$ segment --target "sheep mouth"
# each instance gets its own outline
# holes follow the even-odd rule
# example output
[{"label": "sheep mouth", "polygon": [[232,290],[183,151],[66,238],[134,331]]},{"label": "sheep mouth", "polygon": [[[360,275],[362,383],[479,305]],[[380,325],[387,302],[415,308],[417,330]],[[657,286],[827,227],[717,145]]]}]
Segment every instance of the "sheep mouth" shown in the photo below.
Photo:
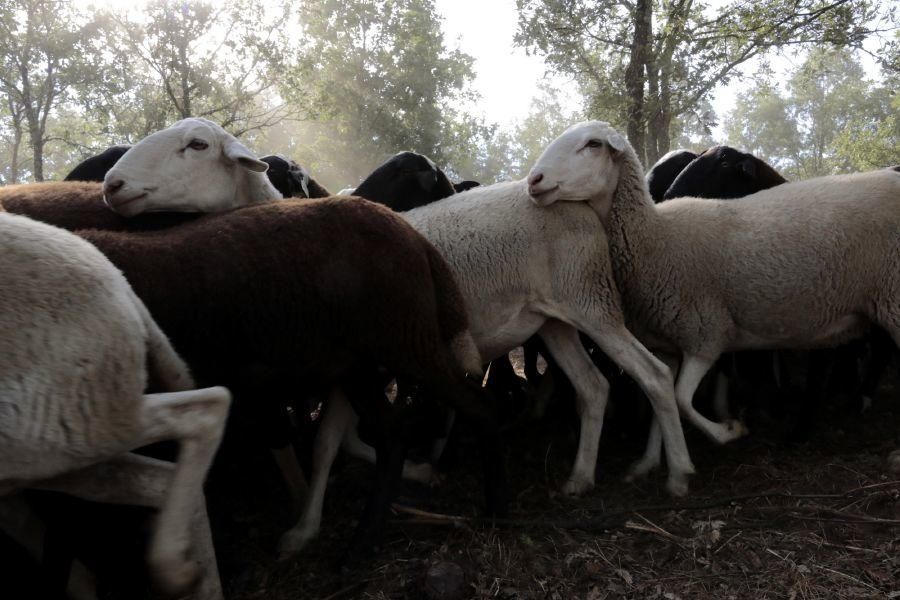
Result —
[{"label": "sheep mouth", "polygon": [[119,209],[136,201],[147,197],[149,193],[145,192],[125,199],[116,199],[115,201],[111,200],[105,193],[103,199],[104,202],[109,209],[115,212],[119,212]]},{"label": "sheep mouth", "polygon": [[558,191],[560,185],[556,185],[551,188],[539,191],[535,190],[529,190],[529,195],[534,203],[541,205],[552,202],[552,194]]}]

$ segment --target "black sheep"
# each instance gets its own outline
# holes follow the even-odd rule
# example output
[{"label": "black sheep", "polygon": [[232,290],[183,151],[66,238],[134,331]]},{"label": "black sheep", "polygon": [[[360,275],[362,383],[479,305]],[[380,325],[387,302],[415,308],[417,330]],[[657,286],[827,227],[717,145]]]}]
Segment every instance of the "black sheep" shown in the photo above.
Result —
[{"label": "black sheep", "polygon": [[293,197],[302,198],[323,198],[332,194],[316,181],[296,162],[281,155],[269,155],[259,158],[270,166],[266,173],[271,182],[285,198]]},{"label": "black sheep", "polygon": [[88,158],[79,163],[64,179],[66,181],[103,181],[106,174],[115,164],[131,147],[130,145],[116,145],[108,148],[99,154]]},{"label": "black sheep", "polygon": [[682,149],[669,152],[657,161],[646,174],[646,179],[653,202],[661,202],[666,191],[685,166],[699,156],[690,150]]},{"label": "black sheep", "polygon": [[454,187],[445,174],[427,156],[407,151],[396,154],[374,170],[354,191],[353,195],[388,206],[396,211],[401,212],[413,209],[447,197],[455,193]]}]

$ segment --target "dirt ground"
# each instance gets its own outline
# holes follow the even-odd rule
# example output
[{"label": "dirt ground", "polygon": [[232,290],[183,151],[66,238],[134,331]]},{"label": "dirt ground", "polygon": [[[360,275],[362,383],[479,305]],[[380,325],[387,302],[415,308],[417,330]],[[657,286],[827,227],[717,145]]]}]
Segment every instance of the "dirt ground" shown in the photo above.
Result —
[{"label": "dirt ground", "polygon": [[[320,538],[291,561],[277,562],[275,550],[279,534],[292,523],[287,494],[267,457],[243,457],[218,471],[209,485],[209,504],[223,585],[229,600],[481,598],[516,599],[599,599],[900,598],[900,476],[886,471],[885,456],[900,445],[900,376],[892,370],[881,388],[873,409],[863,415],[852,412],[838,393],[819,413],[811,440],[802,444],[785,444],[783,423],[747,412],[750,436],[720,448],[687,426],[688,443],[696,469],[687,498],[673,499],[665,493],[665,472],[629,484],[623,481],[628,465],[642,453],[646,426],[629,426],[620,406],[608,414],[601,442],[596,489],[580,499],[556,494],[571,466],[577,440],[576,422],[570,409],[546,420],[519,425],[505,436],[511,503],[509,520],[491,525],[479,518],[483,501],[478,453],[471,439],[463,435],[444,483],[433,490],[406,482],[396,500],[397,508],[379,546],[368,558],[346,570],[337,567],[364,504],[373,471],[369,465],[340,456],[327,495]],[[431,567],[449,565],[462,573],[460,593],[426,592],[437,584],[425,575]],[[106,589],[102,597],[136,600],[147,595],[134,592],[138,576],[121,566],[113,570],[131,589]],[[86,534],[127,556],[127,543],[103,538],[96,529]],[[21,568],[3,559],[4,580]],[[38,598],[31,594],[0,594],[4,598]]]},{"label": "dirt ground", "polygon": [[[441,598],[561,599],[814,598],[900,598],[900,477],[885,470],[885,456],[900,445],[900,410],[897,372],[892,372],[880,390],[874,409],[861,417],[843,405],[839,393],[820,414],[810,442],[788,445],[778,425],[748,415],[752,435],[721,448],[688,427],[688,443],[697,471],[688,497],[675,500],[666,495],[664,472],[630,484],[623,481],[628,465],[640,455],[646,430],[630,432],[613,413],[607,420],[602,438],[596,490],[579,499],[556,494],[571,465],[577,439],[574,419],[566,418],[525,425],[507,435],[511,507],[510,520],[495,526],[478,519],[482,498],[477,455],[472,444],[460,443],[458,460],[441,487],[431,490],[405,483],[394,517],[375,556],[343,573],[335,567],[361,512],[372,468],[352,460],[344,460],[327,494],[321,538],[292,561],[277,564],[272,555],[279,531],[289,521],[281,495],[270,492],[271,510],[257,513],[241,528],[227,527],[234,537],[222,540],[220,559],[227,596],[234,599]],[[426,595],[428,568],[447,562],[460,566],[463,576],[462,595]]]}]

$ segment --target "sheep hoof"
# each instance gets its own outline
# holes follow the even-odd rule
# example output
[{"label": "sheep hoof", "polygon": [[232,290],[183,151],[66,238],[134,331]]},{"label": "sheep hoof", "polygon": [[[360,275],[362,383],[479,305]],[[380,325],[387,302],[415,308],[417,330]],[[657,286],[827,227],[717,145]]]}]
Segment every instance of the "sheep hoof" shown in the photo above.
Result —
[{"label": "sheep hoof", "polygon": [[735,419],[731,419],[726,422],[727,430],[727,435],[723,442],[723,443],[732,441],[749,434],[749,430],[743,422]]},{"label": "sheep hoof", "polygon": [[676,497],[685,497],[689,492],[689,483],[688,474],[684,473],[670,473],[667,482],[667,488],[671,496]]},{"label": "sheep hoof", "polygon": [[625,481],[629,483],[645,476],[650,472],[659,467],[659,462],[655,460],[649,460],[641,459],[631,465],[626,476]]},{"label": "sheep hoof", "polygon": [[896,474],[900,474],[900,448],[890,453],[888,457],[888,467],[891,472]]},{"label": "sheep hoof", "polygon": [[314,537],[314,534],[309,534],[301,530],[291,529],[282,535],[279,541],[278,548],[278,560],[283,561],[288,559],[303,549],[308,542]]},{"label": "sheep hoof", "polygon": [[165,597],[178,598],[188,595],[200,581],[202,574],[202,569],[199,564],[186,558],[176,559],[166,558],[168,559],[151,559],[149,568],[156,586]]},{"label": "sheep hoof", "polygon": [[573,478],[569,478],[561,488],[561,493],[565,495],[574,496],[579,496],[591,490],[594,486],[594,482],[586,479]]}]

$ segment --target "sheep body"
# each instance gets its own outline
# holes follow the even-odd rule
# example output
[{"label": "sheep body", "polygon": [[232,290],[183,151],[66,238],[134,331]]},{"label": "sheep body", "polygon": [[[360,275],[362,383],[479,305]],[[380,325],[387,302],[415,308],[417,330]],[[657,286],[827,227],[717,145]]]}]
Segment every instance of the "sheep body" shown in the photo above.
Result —
[{"label": "sheep body", "polygon": [[[0,468],[0,496],[30,485],[45,485],[79,495],[91,496],[90,488],[118,489],[115,502],[144,504],[146,496],[154,496],[152,505],[163,505],[150,548],[150,561],[163,587],[176,594],[185,591],[200,573],[196,565],[184,559],[190,539],[186,528],[196,515],[204,478],[223,431],[230,396],[225,389],[187,390],[194,385],[186,367],[119,271],[93,246],[66,231],[16,215],[0,214],[0,270],[5,285],[0,286],[0,327],[5,331],[0,342],[0,453],[5,458]],[[129,461],[127,451],[164,439],[179,439],[182,450],[173,472],[162,465]],[[148,371],[160,387],[172,393],[142,395],[148,379]],[[168,492],[155,494],[142,489],[145,482],[170,482]],[[222,595],[217,583],[204,587],[214,596]],[[73,480],[47,481],[80,470]],[[200,558],[205,562],[212,560],[209,554]]]},{"label": "sheep body", "polygon": [[[538,332],[576,388],[582,425],[578,453],[570,476],[563,488],[567,493],[581,493],[593,486],[597,447],[608,386],[578,340],[577,330],[587,333],[614,361],[641,383],[662,419],[668,418],[672,399],[667,393],[669,372],[625,330],[601,224],[587,207],[572,204],[560,205],[554,213],[537,210],[528,201],[528,184],[523,180],[478,187],[401,215],[435,245],[450,265],[465,297],[471,332],[485,361],[502,356]],[[666,425],[667,450],[670,462],[669,489],[677,495],[686,491],[686,475],[693,471],[676,418]]]},{"label": "sheep body", "polygon": [[[680,410],[696,425],[721,443],[743,434],[741,424],[713,424],[693,409],[691,399],[699,381],[721,352],[757,348],[804,348],[832,346],[862,334],[871,322],[885,328],[896,340],[900,339],[900,280],[895,274],[900,266],[900,210],[900,175],[890,170],[818,178],[779,186],[747,196],[738,202],[683,197],[654,206],[632,147],[604,122],[576,124],[550,145],[531,173],[556,184],[553,189],[532,189],[534,202],[546,207],[559,200],[582,199],[576,174],[609,180],[609,195],[590,203],[608,229],[613,269],[626,311],[627,322],[651,348],[679,352],[683,359],[675,389]],[[659,463],[659,435],[652,430],[648,452],[636,468],[639,473]],[[575,149],[587,139],[599,143],[596,151],[579,157]]]},{"label": "sheep body", "polygon": [[127,218],[109,210],[104,201],[101,183],[93,182],[65,181],[19,184],[0,187],[0,210],[15,214],[21,214],[42,222],[49,223],[70,231],[83,229],[125,230],[164,228],[196,218],[197,214],[185,213],[148,213],[135,218]]}]

